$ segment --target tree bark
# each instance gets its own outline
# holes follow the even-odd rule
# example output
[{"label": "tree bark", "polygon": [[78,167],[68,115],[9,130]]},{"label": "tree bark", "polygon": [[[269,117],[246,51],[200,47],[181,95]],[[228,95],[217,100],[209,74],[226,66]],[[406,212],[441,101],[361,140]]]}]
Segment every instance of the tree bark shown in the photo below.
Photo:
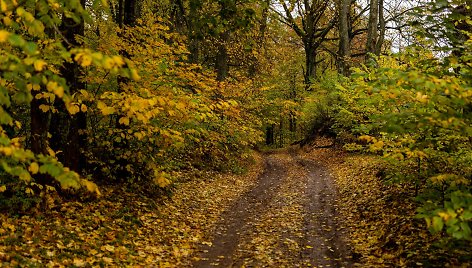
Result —
[{"label": "tree bark", "polygon": [[338,31],[339,29],[339,42],[338,57],[337,64],[339,73],[345,76],[350,76],[350,56],[351,52],[349,32],[349,28],[350,8],[351,0],[339,0],[338,4],[339,14]]},{"label": "tree bark", "polygon": [[272,125],[266,127],[266,145],[273,145],[275,142],[274,135],[274,131],[275,127],[272,123]]},{"label": "tree bark", "polygon": [[[293,102],[297,102],[297,88],[296,81],[297,76],[296,73],[293,73],[290,78],[290,98]],[[289,117],[289,131],[293,133],[295,133],[297,129],[297,118],[292,110],[291,112],[290,110]]]},{"label": "tree bark", "polygon": [[305,85],[307,90],[309,90],[310,86],[315,78],[316,76],[316,69],[317,65],[316,58],[316,52],[317,48],[311,43],[306,43],[308,44],[304,44],[305,56],[305,70],[304,79]]},{"label": "tree bark", "polygon": [[381,49],[383,42],[385,31],[385,20],[383,17],[383,0],[370,0],[370,11],[368,25],[367,30],[367,34],[366,49],[365,47],[366,54],[365,58],[366,64],[371,65],[375,65],[375,61],[372,55],[380,55]]},{"label": "tree bark", "polygon": [[[261,17],[259,21],[259,30],[257,34],[256,39],[255,41],[256,45],[255,49],[259,54],[263,52],[264,42],[266,34],[268,23],[269,12],[270,0],[265,0],[263,3],[262,11],[261,13]],[[253,56],[252,61],[253,61],[249,67],[248,74],[251,78],[255,77],[256,75],[259,71],[260,62],[259,62],[257,57]]]},{"label": "tree bark", "polygon": [[384,15],[384,0],[379,0],[379,5],[378,9],[379,15],[379,31],[378,38],[376,42],[375,52],[374,50],[375,55],[380,56],[380,55],[382,51],[382,47],[384,42],[386,27],[386,23]]},{"label": "tree bark", "polygon": [[[55,104],[58,112],[52,116],[54,124],[51,124],[52,141],[56,141],[52,145],[54,150],[58,151],[62,150],[63,152],[60,158],[64,165],[81,174],[84,169],[86,161],[84,154],[87,144],[86,140],[87,126],[87,113],[80,111],[73,115],[68,114],[62,100],[58,100]],[[65,62],[60,70],[62,77],[64,77],[69,88],[69,93],[72,95],[86,88],[86,83],[82,80],[83,72],[82,68],[74,61],[70,62]],[[84,35],[84,22],[76,23],[73,19],[64,17],[60,29],[64,39],[63,44],[69,49],[80,46],[76,37]],[[81,0],[82,7],[85,7],[86,0]]]},{"label": "tree bark", "polygon": [[116,22],[120,28],[123,28],[123,26],[134,26],[136,22],[140,15],[140,4],[139,0],[119,0],[118,3],[118,8],[116,16]]},{"label": "tree bark", "polygon": [[217,81],[224,81],[228,75],[229,69],[228,60],[229,62],[229,56],[227,50],[227,43],[229,40],[229,32],[225,31],[226,32],[222,33],[219,41],[218,47],[218,51],[216,57],[215,67],[217,72]]},{"label": "tree bark", "polygon": [[48,134],[50,112],[44,112],[38,108],[41,105],[47,105],[48,103],[43,99],[37,99],[36,97],[40,92],[35,93],[37,94],[33,93],[33,99],[31,103],[30,112],[30,119],[31,117],[30,126],[30,130],[31,134],[30,139],[31,149],[33,153],[38,154],[47,154],[48,141],[47,132]]}]

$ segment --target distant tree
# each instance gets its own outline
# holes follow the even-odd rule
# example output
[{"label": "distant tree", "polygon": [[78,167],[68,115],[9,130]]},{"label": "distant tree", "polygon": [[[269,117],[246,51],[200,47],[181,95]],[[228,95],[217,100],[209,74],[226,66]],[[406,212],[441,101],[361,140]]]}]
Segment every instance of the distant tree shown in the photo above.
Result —
[{"label": "distant tree", "polygon": [[338,19],[332,7],[333,1],[309,0],[304,1],[298,0],[296,1],[279,1],[279,3],[283,9],[283,13],[277,8],[272,8],[272,10],[278,14],[281,21],[294,30],[297,35],[301,38],[304,47],[305,55],[305,71],[304,78],[307,89],[316,77],[317,58],[318,50],[326,39],[327,35],[334,27]]}]

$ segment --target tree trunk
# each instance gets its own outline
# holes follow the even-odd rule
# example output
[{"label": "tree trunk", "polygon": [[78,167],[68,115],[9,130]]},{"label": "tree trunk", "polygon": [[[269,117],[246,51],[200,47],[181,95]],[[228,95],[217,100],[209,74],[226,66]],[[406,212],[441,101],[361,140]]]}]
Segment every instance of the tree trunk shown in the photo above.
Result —
[{"label": "tree trunk", "polygon": [[183,0],[173,0],[171,3],[171,12],[170,17],[171,15],[172,29],[175,31],[181,34],[185,34],[185,31],[188,24],[184,5]]},{"label": "tree trunk", "polygon": [[[61,159],[64,165],[77,172],[80,173],[84,170],[86,161],[83,153],[86,149],[87,116],[85,112],[80,111],[74,115],[69,115],[66,110],[62,100],[56,102],[58,113],[54,115],[54,122],[51,126],[52,139],[56,141],[64,141],[55,143],[54,149],[63,151]],[[80,79],[83,75],[83,69],[74,61],[72,62],[65,62],[60,70],[61,74],[66,80],[69,89],[69,93],[72,95],[86,88],[86,84]],[[64,18],[60,27],[61,33],[65,39],[64,44],[69,49],[80,46],[80,45],[75,37],[84,35],[84,22],[76,23],[72,18]],[[85,0],[81,0],[82,7],[85,7]],[[66,122],[60,122],[64,120]]]},{"label": "tree trunk", "polygon": [[119,0],[118,3],[118,10],[116,16],[116,22],[120,28],[123,28],[123,26],[134,26],[136,22],[140,15],[141,7],[139,0]]},{"label": "tree trunk", "polygon": [[189,51],[190,53],[189,58],[189,62],[195,64],[199,64],[200,62],[200,41],[195,39],[191,39],[189,42]]},{"label": "tree trunk", "polygon": [[227,43],[229,40],[229,32],[225,31],[225,32],[221,34],[221,37],[219,41],[218,47],[218,51],[216,57],[215,67],[217,72],[217,81],[224,81],[228,75],[229,69],[228,60],[229,62],[229,56],[227,50]]},{"label": "tree trunk", "polygon": [[[265,0],[263,4],[264,5],[261,14],[261,18],[259,22],[259,30],[256,37],[255,44],[256,42],[256,46],[255,48],[258,53],[259,54],[263,52],[264,42],[265,37],[268,23],[269,10],[270,4],[270,0]],[[257,57],[253,56],[251,61],[253,61],[249,67],[248,74],[249,77],[254,78],[257,74],[259,71],[259,62]]]},{"label": "tree trunk", "polygon": [[[296,80],[297,76],[296,73],[293,73],[290,78],[290,98],[293,102],[297,102],[297,95]],[[295,133],[297,128],[297,119],[293,111],[290,111],[289,116],[289,131],[293,133]]]},{"label": "tree trunk", "polygon": [[374,53],[375,55],[380,56],[380,55],[382,51],[382,47],[384,42],[386,27],[386,23],[384,15],[384,10],[383,8],[384,4],[384,0],[378,0],[379,8],[378,6],[379,18],[379,31],[378,38],[375,45],[376,45]]},{"label": "tree trunk", "polygon": [[47,102],[43,99],[36,99],[36,96],[41,92],[37,92],[35,95],[33,91],[33,99],[31,103],[30,114],[31,119],[30,126],[31,135],[30,138],[31,149],[33,153],[38,154],[47,154],[48,140],[47,133],[48,135],[49,120],[50,112],[44,112],[38,108],[41,105],[47,105]]},{"label": "tree trunk", "polygon": [[140,9],[139,1],[137,0],[125,0],[124,3],[124,15],[123,19],[124,25],[129,26],[131,27],[136,25],[136,22],[139,17]]},{"label": "tree trunk", "polygon": [[267,127],[266,128],[266,145],[273,145],[275,143],[274,134],[274,130],[275,126],[273,124]]},{"label": "tree trunk", "polygon": [[312,43],[305,43],[305,58],[306,56],[305,63],[305,70],[304,79],[305,85],[307,90],[309,90],[311,84],[314,80],[316,76],[316,49]]},{"label": "tree trunk", "polygon": [[376,49],[377,45],[378,34],[379,12],[379,0],[370,0],[370,11],[368,24],[367,31],[366,52],[365,60],[367,64],[372,64],[373,59],[371,54],[375,54]]},{"label": "tree trunk", "polygon": [[339,30],[339,44],[338,57],[337,64],[339,73],[345,76],[350,76],[350,52],[351,54],[349,31],[349,17],[351,0],[339,0],[338,4],[339,12],[339,20],[338,24]]}]

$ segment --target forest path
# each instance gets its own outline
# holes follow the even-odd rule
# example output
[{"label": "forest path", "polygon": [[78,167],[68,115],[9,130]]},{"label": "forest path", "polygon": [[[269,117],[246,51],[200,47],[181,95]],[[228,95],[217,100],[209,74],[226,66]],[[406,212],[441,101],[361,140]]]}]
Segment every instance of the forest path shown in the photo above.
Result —
[{"label": "forest path", "polygon": [[241,196],[223,213],[214,233],[213,240],[200,248],[193,266],[198,267],[305,267],[309,266],[322,267],[352,267],[349,250],[344,238],[348,237],[338,223],[338,215],[336,209],[336,201],[337,195],[333,180],[325,168],[311,160],[303,159],[293,152],[280,151],[264,154],[265,168],[254,187]]}]

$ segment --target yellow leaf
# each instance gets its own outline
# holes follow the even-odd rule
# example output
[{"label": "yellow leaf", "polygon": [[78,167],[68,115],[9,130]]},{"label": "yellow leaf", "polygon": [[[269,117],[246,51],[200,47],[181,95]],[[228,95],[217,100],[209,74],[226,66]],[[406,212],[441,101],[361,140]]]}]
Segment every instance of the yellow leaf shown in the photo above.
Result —
[{"label": "yellow leaf", "polygon": [[115,250],[114,246],[110,245],[104,245],[106,246],[102,246],[101,249],[103,251],[105,251],[114,252]]},{"label": "yellow leaf", "polygon": [[90,192],[94,193],[98,196],[101,196],[101,192],[100,192],[98,187],[95,183],[88,180],[82,179],[81,182],[84,187]]},{"label": "yellow leaf", "polygon": [[428,102],[429,97],[427,95],[423,95],[421,92],[417,92],[417,94],[416,98],[419,102],[424,103]]},{"label": "yellow leaf", "polygon": [[92,61],[92,56],[88,54],[84,53],[78,53],[74,58],[74,60],[78,63],[83,67],[86,67],[91,65]]},{"label": "yellow leaf", "polygon": [[33,195],[34,193],[34,191],[30,188],[26,188],[25,192],[26,194],[30,194]]},{"label": "yellow leaf", "polygon": [[64,88],[61,86],[57,87],[53,90],[53,91],[55,95],[56,95],[60,98],[62,98],[64,95]]},{"label": "yellow leaf", "polygon": [[47,112],[49,110],[50,106],[42,104],[39,106],[39,109],[43,112]]},{"label": "yellow leaf", "polygon": [[167,102],[167,100],[165,98],[161,97],[157,97],[157,101],[159,102],[159,105],[164,106]]},{"label": "yellow leaf", "polygon": [[132,69],[131,70],[131,78],[136,81],[140,80],[141,77],[139,75],[137,71],[138,70]]},{"label": "yellow leaf", "polygon": [[48,154],[53,157],[57,156],[56,155],[56,153],[49,147],[47,147]]},{"label": "yellow leaf", "polygon": [[186,109],[186,104],[181,102],[179,102],[176,104],[176,108],[183,111]]},{"label": "yellow leaf", "polygon": [[122,66],[125,64],[125,63],[122,57],[120,56],[118,56],[116,55],[112,57],[112,60],[117,64],[115,65]]},{"label": "yellow leaf", "polygon": [[32,162],[29,167],[28,170],[33,174],[37,174],[39,171],[39,167],[38,163],[34,162]]},{"label": "yellow leaf", "polygon": [[138,140],[141,140],[143,138],[143,134],[139,132],[135,132],[134,135]]},{"label": "yellow leaf", "polygon": [[126,125],[126,126],[129,125],[130,121],[128,117],[121,117],[118,122],[121,124]]},{"label": "yellow leaf", "polygon": [[113,63],[114,63],[113,59],[109,58],[105,58],[102,64],[104,65],[102,66],[106,69],[111,69],[113,67]]},{"label": "yellow leaf", "polygon": [[6,155],[6,156],[10,156],[13,152],[13,148],[9,147],[2,147],[4,148],[0,148],[0,152],[4,152],[2,153]]},{"label": "yellow leaf", "polygon": [[83,267],[87,265],[87,262],[83,260],[76,258],[74,258],[73,263],[74,266],[79,267]]},{"label": "yellow leaf", "polygon": [[33,65],[34,65],[35,70],[39,72],[42,71],[47,64],[44,60],[36,60]]},{"label": "yellow leaf", "polygon": [[4,0],[0,0],[0,11],[2,12],[6,12],[8,8],[7,5],[7,4]]},{"label": "yellow leaf", "polygon": [[[0,30],[0,43],[5,42],[7,41],[9,36],[10,36],[10,33],[9,32],[4,30]],[[2,2],[3,4],[3,1]]]},{"label": "yellow leaf", "polygon": [[164,188],[172,183],[171,182],[171,181],[163,176],[158,176],[160,177],[155,178],[154,181],[159,187]]},{"label": "yellow leaf", "polygon": [[109,107],[103,102],[99,101],[97,104],[97,108],[101,111],[103,115],[107,115],[114,114],[115,112],[115,108],[111,107]]},{"label": "yellow leaf", "polygon": [[0,193],[1,193],[5,192],[7,188],[5,187],[7,186],[4,185],[0,186]]},{"label": "yellow leaf", "polygon": [[68,111],[71,115],[73,115],[79,112],[80,110],[79,106],[75,104],[66,104],[66,107]]},{"label": "yellow leaf", "polygon": [[81,110],[84,114],[87,110],[87,106],[84,104],[82,104],[81,106]]},{"label": "yellow leaf", "polygon": [[12,23],[12,21],[10,17],[5,16],[3,19],[3,21],[6,26],[10,26]]},{"label": "yellow leaf", "polygon": [[101,0],[101,4],[106,8],[108,8],[109,4],[108,6],[108,1],[106,0]]},{"label": "yellow leaf", "polygon": [[60,7],[59,3],[55,2],[51,3],[50,2],[51,7],[56,10],[60,8]]},{"label": "yellow leaf", "polygon": [[102,259],[105,263],[110,264],[114,263],[113,262],[113,259],[108,257],[103,257]]}]

